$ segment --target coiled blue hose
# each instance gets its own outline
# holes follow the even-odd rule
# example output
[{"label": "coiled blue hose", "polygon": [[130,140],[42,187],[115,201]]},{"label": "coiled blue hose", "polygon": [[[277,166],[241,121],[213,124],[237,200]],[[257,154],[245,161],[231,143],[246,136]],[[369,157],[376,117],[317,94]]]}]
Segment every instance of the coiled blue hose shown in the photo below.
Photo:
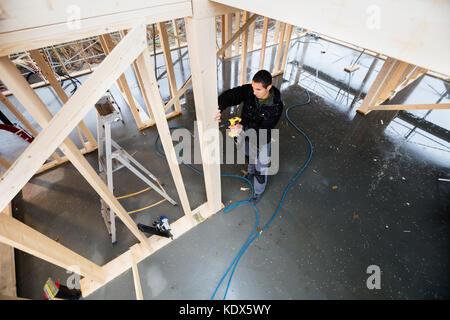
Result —
[{"label": "coiled blue hose", "polygon": [[[233,276],[240,260],[247,249],[269,226],[273,221],[277,215],[285,198],[287,193],[295,181],[309,164],[311,160],[313,152],[313,147],[309,137],[289,118],[289,111],[293,108],[309,104],[311,100],[309,92],[305,90],[308,97],[307,102],[292,105],[286,108],[285,114],[288,121],[294,128],[306,138],[310,148],[310,153],[308,159],[301,169],[296,174],[285,189],[284,193],[274,214],[264,227],[255,235],[256,230],[259,222],[259,213],[256,207],[250,200],[253,196],[254,190],[252,182],[242,176],[223,174],[220,176],[227,177],[233,177],[245,180],[250,185],[252,190],[250,198],[244,201],[238,202],[224,208],[224,212],[227,212],[238,206],[249,202],[254,208],[256,215],[256,222],[252,232],[245,242],[219,282],[210,300],[214,299],[218,289],[229,272],[232,267],[232,269],[223,298],[225,300]],[[155,151],[162,157],[166,158],[165,156],[160,143],[158,147],[159,133],[154,144]],[[203,172],[199,171],[188,164],[181,162],[198,174],[203,175]],[[170,129],[183,128],[181,127],[170,127]]]}]

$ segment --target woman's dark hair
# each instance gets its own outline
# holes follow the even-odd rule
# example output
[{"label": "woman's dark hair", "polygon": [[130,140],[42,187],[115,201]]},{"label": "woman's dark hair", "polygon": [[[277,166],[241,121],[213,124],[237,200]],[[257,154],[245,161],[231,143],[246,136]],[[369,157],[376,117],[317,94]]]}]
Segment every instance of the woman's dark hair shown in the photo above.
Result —
[{"label": "woman's dark hair", "polygon": [[272,75],[266,70],[260,70],[254,75],[252,81],[259,83],[262,83],[263,87],[266,88],[270,85],[272,84]]}]

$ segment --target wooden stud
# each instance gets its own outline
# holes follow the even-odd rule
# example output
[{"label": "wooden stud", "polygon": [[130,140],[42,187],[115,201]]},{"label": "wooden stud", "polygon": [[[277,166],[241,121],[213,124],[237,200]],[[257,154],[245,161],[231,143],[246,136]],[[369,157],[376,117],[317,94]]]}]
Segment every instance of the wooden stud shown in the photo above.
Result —
[{"label": "wooden stud", "polygon": [[450,104],[448,103],[446,104],[421,104],[395,105],[381,105],[373,106],[369,107],[369,110],[422,110],[443,109],[450,109]]},{"label": "wooden stud", "polygon": [[286,28],[286,23],[282,23],[281,25],[281,29],[279,37],[279,42],[278,44],[276,56],[274,69],[273,73],[276,74],[279,72],[281,56],[281,53],[283,45],[283,41]]},{"label": "wooden stud", "polygon": [[[225,42],[225,15],[221,15],[220,24],[221,24],[220,28],[221,36],[221,45],[222,47]],[[223,51],[222,56],[223,59],[225,55],[225,54]]]},{"label": "wooden stud", "polygon": [[[147,127],[146,123],[151,121],[149,117],[142,108],[137,102],[132,94],[126,79],[125,72],[117,79],[118,86],[123,96],[129,107],[137,126],[139,130],[141,130]],[[114,47],[111,36],[108,34],[99,35],[99,39],[106,56],[111,52]]]},{"label": "wooden stud", "polygon": [[359,113],[366,114],[372,110],[383,110],[381,109],[374,109],[376,108],[387,99],[391,99],[397,92],[416,79],[427,70],[425,69],[416,70],[420,68],[410,64],[388,57],[384,63],[376,78],[363,101],[361,105],[357,110]]},{"label": "wooden stud", "polygon": [[152,102],[151,106],[163,147],[175,184],[185,215],[189,217],[194,225],[194,220],[192,219],[190,206],[178,163],[178,162],[173,145],[169,128],[164,111],[164,106],[158,87],[158,85],[149,53],[148,48],[145,48],[136,61],[137,65],[142,77],[144,87],[149,97]]},{"label": "wooden stud", "polygon": [[380,91],[375,101],[376,105],[380,104],[386,100],[391,96],[393,96],[396,90],[400,85],[413,70],[414,66],[407,63],[403,62],[397,60],[396,65],[384,84],[383,85],[383,90]]},{"label": "wooden stud", "polygon": [[[0,294],[14,297],[17,296],[16,283],[15,261],[14,254],[14,248],[8,245],[0,243]],[[0,214],[12,218],[12,207],[10,202],[9,204]]]},{"label": "wooden stud", "polygon": [[287,34],[286,41],[284,45],[284,49],[280,72],[283,73],[284,73],[286,63],[289,50],[290,41],[293,28],[293,26],[292,25],[288,25],[287,31],[286,34]]},{"label": "wooden stud", "polygon": [[177,44],[177,48],[179,49],[181,44],[180,39],[182,37],[179,37],[178,26],[176,19],[173,19],[172,22],[174,34],[175,38],[176,36]]},{"label": "wooden stud", "polygon": [[225,50],[237,39],[238,39],[241,34],[248,29],[248,28],[251,24],[253,22],[257,19],[258,15],[255,14],[250,18],[248,20],[239,30],[235,32],[231,38],[217,51],[216,55],[217,55],[218,58],[222,53]]},{"label": "wooden stud", "polygon": [[[242,46],[240,66],[240,85],[242,85],[246,83],[247,71],[247,58],[248,52],[247,48],[248,44],[248,29],[244,31],[242,38]],[[244,25],[247,21],[249,16],[249,12],[245,10],[244,15]]]},{"label": "wooden stud", "polygon": [[52,45],[51,48],[57,58],[58,61],[60,62],[61,66],[64,70],[67,75],[69,75],[69,72],[66,67],[57,51]]},{"label": "wooden stud", "polygon": [[[166,111],[177,101],[180,99],[180,98],[185,92],[188,89],[192,86],[192,77],[189,77],[189,78],[183,86],[177,93],[175,96],[174,96],[165,104],[164,109]],[[175,112],[177,112],[176,110]]]},{"label": "wooden stud", "polygon": [[381,88],[386,81],[392,71],[395,66],[395,59],[389,58],[384,62],[382,67],[378,73],[377,76],[368,91],[361,105],[356,111],[360,113],[365,114],[369,113],[368,106],[373,105],[379,94]]},{"label": "wooden stud", "polygon": [[[232,35],[232,14],[227,14],[225,20],[225,40],[223,44],[221,45],[223,45],[229,40]],[[230,45],[224,52],[223,58],[227,58],[231,56],[232,55],[231,50],[232,49]]]},{"label": "wooden stud", "polygon": [[[402,89],[418,79],[423,75],[427,74],[428,70],[423,68],[417,67],[414,70],[407,78],[403,83],[401,83],[397,89],[397,91],[403,90]],[[393,96],[389,96],[388,99],[391,99],[392,97]]]},{"label": "wooden stud", "polygon": [[75,41],[77,46],[80,51],[80,53],[82,56],[84,61],[88,66],[89,71],[91,72],[93,71],[91,66],[84,51],[84,49],[81,43],[77,40],[78,41]]},{"label": "wooden stud", "polygon": [[[37,65],[44,75],[47,80],[49,81],[50,85],[59,97],[63,104],[67,102],[68,98],[64,90],[54,76],[53,71],[45,62],[40,53],[36,50],[32,50],[29,52],[31,57]],[[85,149],[88,149],[78,127],[75,127],[75,131],[76,130],[81,143]],[[55,52],[57,51],[52,47]],[[86,126],[87,131],[88,130]]]},{"label": "wooden stud", "polygon": [[[235,13],[235,35],[240,30],[241,26],[240,27],[241,16],[241,12],[239,11]],[[234,51],[234,55],[238,55],[240,51],[240,32],[235,39],[236,40],[234,45],[235,45]],[[225,45],[221,46],[224,47]]]},{"label": "wooden stud", "polygon": [[220,161],[220,150],[218,138],[211,142],[207,141],[215,134],[219,135],[218,124],[213,118],[217,109],[217,64],[216,57],[213,53],[215,49],[215,43],[216,35],[214,18],[209,18],[200,20],[186,17],[186,32],[187,36],[195,104],[200,143],[201,152],[208,207],[211,213],[220,210],[221,206]]},{"label": "wooden stud", "polygon": [[[183,41],[186,42],[186,38],[176,35],[172,34],[169,32],[167,33],[168,37],[169,37],[173,38],[179,41]],[[188,45],[183,45],[182,47],[180,44],[180,47],[176,47],[175,49],[179,49],[187,46]],[[157,54],[161,53],[163,51],[161,50],[157,50]],[[171,50],[173,50],[172,47]]]},{"label": "wooden stud", "polygon": [[276,20],[275,22],[275,26],[273,40],[273,44],[278,43],[279,43],[280,29],[280,25],[281,25],[280,21]]},{"label": "wooden stud", "polygon": [[262,70],[264,66],[265,53],[266,47],[268,30],[268,26],[269,18],[265,17],[264,18],[263,27],[263,31],[262,40],[260,57],[259,70]]},{"label": "wooden stud", "polygon": [[[146,109],[150,117],[150,121],[149,125],[154,125],[154,118],[150,105],[150,101],[144,88],[141,75],[137,67],[136,61],[133,61],[133,65],[132,63],[133,68],[139,88],[143,97],[145,105],[146,105]],[[122,33],[121,34],[122,38],[128,33],[127,29],[120,32]]]},{"label": "wooden stud", "polygon": [[[44,60],[42,56],[37,49],[29,51],[31,58],[35,61],[37,65],[41,70],[45,77],[49,82],[51,86],[55,91],[58,96],[61,100],[64,105],[69,99],[67,95],[56,78],[53,71],[49,66]],[[89,145],[86,144],[79,131],[77,127],[76,129],[80,137],[81,142],[86,150],[89,152],[95,150],[97,147],[97,142],[93,135],[86,125],[82,119],[78,125],[78,126],[86,137],[88,139]]]},{"label": "wooden stud", "polygon": [[0,93],[0,100],[14,115],[24,126],[33,136],[37,136],[39,134],[36,130],[29,122],[17,109],[3,94],[4,93]]},{"label": "wooden stud", "polygon": [[248,33],[248,52],[253,51],[254,45],[255,27],[256,22],[254,22],[250,25]]},{"label": "wooden stud", "polygon": [[141,284],[138,269],[137,263],[138,255],[139,255],[136,251],[135,247],[131,247],[130,249],[132,264],[132,269],[133,277],[135,288],[136,296],[136,300],[143,300],[143,296]]},{"label": "wooden stud", "polygon": [[[157,26],[160,33],[160,37],[161,45],[163,49],[164,57],[166,68],[169,85],[170,92],[172,97],[176,96],[178,90],[173,65],[170,48],[167,33],[165,22],[161,22],[157,24]],[[175,102],[175,111],[181,112],[181,104],[178,98]]]},{"label": "wooden stud", "polygon": [[[44,163],[35,173],[36,175],[56,167],[60,165],[69,161],[69,160],[66,155],[61,157],[58,155],[58,159]],[[79,149],[79,150],[83,155],[87,153],[92,152],[92,150],[87,151],[85,148],[81,148],[83,149]],[[54,155],[51,156],[54,158]]]}]

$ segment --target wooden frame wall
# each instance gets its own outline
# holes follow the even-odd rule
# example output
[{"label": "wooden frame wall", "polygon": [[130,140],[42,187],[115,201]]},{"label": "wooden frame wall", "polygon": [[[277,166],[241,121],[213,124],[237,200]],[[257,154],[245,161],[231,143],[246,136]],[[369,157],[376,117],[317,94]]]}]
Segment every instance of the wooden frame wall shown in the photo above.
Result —
[{"label": "wooden frame wall", "polygon": [[[221,36],[223,45],[217,52],[217,57],[228,58],[232,58],[240,56],[240,69],[239,84],[241,85],[248,82],[247,65],[247,56],[250,51],[261,50],[259,65],[259,69],[263,69],[264,64],[266,47],[269,45],[277,45],[274,69],[270,71],[273,77],[284,73],[285,66],[287,59],[288,50],[293,30],[293,26],[277,21],[272,43],[267,45],[268,34],[269,18],[264,17],[262,31],[262,41],[261,46],[254,47],[255,27],[255,21],[259,16],[246,11],[243,12],[243,24],[239,29],[240,15],[240,11],[227,14],[224,19],[221,19]],[[232,15],[235,15],[235,31],[233,35],[231,31]],[[234,43],[235,49],[234,54],[231,56],[231,48]]]},{"label": "wooden frame wall", "polygon": [[422,104],[400,105],[382,105],[382,103],[391,99],[401,90],[428,72],[428,70],[402,61],[387,57],[382,67],[370,88],[361,105],[356,111],[365,115],[371,111],[394,110],[406,110],[429,109],[450,109],[450,104]]},{"label": "wooden frame wall", "polygon": [[[192,84],[190,78],[180,90],[178,90],[175,79],[170,47],[168,37],[173,37],[177,40],[178,44],[174,49],[181,49],[181,41],[186,41],[186,39],[170,33],[166,31],[165,22],[158,22],[158,31],[162,46],[160,53],[163,53],[169,81],[169,88],[172,94],[172,99],[164,106],[167,112],[171,106],[174,106],[174,110],[166,113],[166,118],[169,119],[181,114],[180,98]],[[135,120],[138,129],[141,130],[156,124],[150,107],[150,103],[146,93],[143,89],[141,76],[136,66],[136,62],[133,62],[132,66],[141,92],[145,103],[146,109],[142,108],[132,93],[124,73],[117,79],[117,85]],[[49,84],[63,103],[67,102],[68,98],[57,79],[48,59],[43,59],[46,55],[44,50],[34,49],[29,51],[30,56],[42,72],[45,77],[45,82]],[[97,142],[92,134],[82,120],[76,128],[75,128],[80,139],[82,146],[80,150],[83,154],[89,153],[96,150],[97,146]],[[33,136],[37,136],[38,132],[6,97],[0,92],[0,100],[16,117],[22,124]],[[41,173],[47,170],[55,167],[68,161],[67,156],[60,156],[55,151],[52,155],[53,160],[47,161],[36,173]],[[106,56],[108,55],[115,46],[109,33],[97,36]],[[125,36],[126,30],[122,30],[120,35]],[[175,26],[177,23],[174,18],[171,23]],[[59,61],[63,66],[63,60]],[[90,74],[93,70],[90,67]]]},{"label": "wooden frame wall", "polygon": [[[160,94],[146,39],[146,24],[180,18],[180,11],[150,18],[143,14],[125,26],[117,22],[127,33],[115,47],[109,47],[107,38],[104,44],[109,51],[107,57],[95,70],[81,87],[68,99],[60,92],[62,100],[66,100],[60,111],[53,117],[43,103],[5,53],[1,36],[0,36],[0,78],[43,129],[0,179],[0,208],[4,209],[58,146],[66,156],[100,196],[116,213],[139,242],[125,253],[103,266],[99,266],[17,220],[5,215],[0,215],[0,241],[6,244],[29,253],[64,268],[74,265],[80,266],[82,294],[86,296],[128,269],[133,268],[134,274],[137,275],[137,263],[171,241],[157,236],[147,237],[138,230],[137,226],[68,136],[96,102],[116,80],[121,78],[125,70],[133,63],[139,73],[140,85],[151,104],[147,105],[155,121],[185,216],[171,224],[174,239],[222,208],[220,184],[220,162],[204,163],[204,175],[206,187],[207,201],[197,208],[191,209],[171,138],[165,111],[173,104],[177,110],[177,100],[192,83],[194,90],[194,96],[199,129],[201,157],[219,149],[219,141],[206,143],[206,134],[209,129],[218,129],[217,123],[212,120],[217,104],[217,74],[215,50],[210,50],[215,44],[215,24],[214,17],[222,8],[209,7],[208,2],[202,2],[205,10],[200,15],[187,18],[189,46],[192,77],[180,90],[172,91],[172,98],[165,106]],[[59,32],[57,37],[37,40],[39,44],[47,45],[66,40]],[[113,20],[109,19],[107,25],[95,28],[96,32],[118,27]],[[24,49],[24,44],[17,44],[18,48],[29,50],[38,50],[35,43]],[[76,35],[68,31],[67,37],[73,40]],[[137,284],[138,299],[143,297]],[[29,31],[35,35],[43,29]],[[86,34],[77,30],[78,38]],[[39,51],[34,51],[33,55],[39,59]],[[207,35],[199,38],[200,30]],[[105,41],[105,32],[99,34]],[[125,87],[125,81],[121,81],[120,86]],[[20,34],[26,38],[31,34]],[[60,89],[54,84],[55,91]],[[145,3],[135,0],[136,3]],[[181,17],[189,15],[185,13]]]},{"label": "wooden frame wall", "polygon": [[[434,109],[450,109],[450,104],[427,104],[405,105],[381,105],[384,101],[388,101],[398,92],[424,74],[430,75],[436,78],[436,74],[430,74],[429,70],[386,56],[384,64],[371,88],[357,111],[362,114],[366,114],[371,111],[378,110]],[[236,18],[236,26],[239,22],[237,18],[240,16],[239,12],[227,14],[221,21],[221,36],[223,45],[217,52],[217,57],[228,58],[232,58],[240,55],[240,71],[239,84],[242,85],[248,82],[247,65],[247,53],[253,49],[253,41],[255,29],[255,21],[258,16],[254,13],[249,20],[250,13],[247,11],[243,11],[243,26],[233,34],[229,33],[230,27],[227,23],[232,21],[231,15],[234,14]],[[274,39],[273,44],[277,45],[274,67],[274,70],[269,70],[274,77],[284,73],[284,69],[286,65],[289,45],[292,36],[293,26],[280,21],[276,21],[274,33]],[[255,50],[261,50],[259,65],[259,69],[263,69],[266,50],[269,18],[264,16],[262,40],[261,47]],[[320,36],[326,40],[358,50],[358,48],[347,43],[322,35]],[[233,55],[226,54],[233,43],[236,43],[234,48],[239,48],[239,40],[242,35],[241,53],[237,49]],[[382,58],[381,54],[368,50],[367,53]],[[302,37],[308,33],[304,32],[298,36]],[[253,40],[248,43],[249,38]],[[439,77],[445,81],[449,80]]]}]

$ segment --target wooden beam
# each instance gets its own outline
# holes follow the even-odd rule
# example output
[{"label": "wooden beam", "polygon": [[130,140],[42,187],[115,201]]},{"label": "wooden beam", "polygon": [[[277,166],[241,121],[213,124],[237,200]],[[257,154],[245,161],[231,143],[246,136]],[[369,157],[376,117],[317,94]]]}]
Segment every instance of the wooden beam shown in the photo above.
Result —
[{"label": "wooden beam", "polygon": [[[150,101],[147,95],[143,85],[142,78],[139,71],[137,67],[136,61],[133,61],[133,65],[132,63],[133,68],[139,88],[143,97],[145,105],[146,105],[146,109],[150,117],[150,121],[149,125],[155,124],[154,123],[154,118],[150,105]],[[126,30],[122,30],[121,33],[122,38],[129,32]]]},{"label": "wooden beam", "polygon": [[[66,157],[68,156],[63,156],[58,159],[44,163],[36,172],[36,175],[56,167],[60,165],[69,161],[70,160]],[[83,155],[87,153],[92,152],[92,150],[87,150],[84,148],[82,148],[79,150]]]},{"label": "wooden beam", "polygon": [[191,215],[191,210],[178,163],[178,160],[173,145],[169,128],[164,111],[164,106],[158,87],[158,85],[150,57],[148,47],[141,53],[136,61],[137,65],[142,77],[144,87],[152,103],[152,111],[155,118],[156,124],[166,156],[175,184],[185,215],[194,222]]},{"label": "wooden beam", "polygon": [[[240,83],[241,87],[245,82],[246,84],[247,72],[247,66],[248,46],[248,30],[245,30],[242,37],[242,47],[240,65]],[[244,24],[247,21],[250,13],[246,10],[244,13]]]},{"label": "wooden beam", "polygon": [[[177,101],[180,99],[180,98],[185,92],[188,89],[192,86],[192,77],[189,77],[189,78],[183,86],[177,93],[175,96],[174,96],[165,104],[164,109],[166,111]],[[181,112],[180,110],[179,112]]]},{"label": "wooden beam", "polygon": [[81,256],[57,242],[42,234],[12,217],[8,217],[4,214],[0,214],[0,241],[8,245],[28,253],[37,257],[66,269],[74,265],[78,266],[80,271],[80,275],[84,276],[90,279],[103,283],[105,280],[105,275],[101,267]]},{"label": "wooden beam", "polygon": [[90,72],[92,72],[93,71],[91,65],[88,61],[88,59],[84,51],[85,51],[83,45],[77,40],[76,39],[76,44],[83,58],[83,60],[87,65]]},{"label": "wooden beam", "polygon": [[177,48],[180,48],[181,42],[179,41],[183,38],[179,37],[178,26],[176,19],[173,19],[172,21],[172,25],[174,33],[173,35],[169,33],[167,34],[174,37],[175,37],[177,41]]},{"label": "wooden beam", "polygon": [[[223,44],[224,44],[229,40],[232,35],[232,14],[230,13],[226,15],[225,22],[225,40]],[[231,50],[231,46],[229,46],[224,52],[223,58],[229,57],[232,55]]]},{"label": "wooden beam", "polygon": [[386,101],[389,96],[393,96],[398,86],[406,79],[407,75],[411,73],[414,68],[414,66],[404,62],[396,60],[394,68],[391,73],[383,84],[381,89],[378,94],[378,95],[374,101],[374,104],[378,105]]},{"label": "wooden beam", "polygon": [[[241,12],[239,11],[235,13],[234,26],[235,24],[235,34],[240,30],[241,26],[240,27],[241,16]],[[234,49],[234,56],[239,55],[240,49],[240,34],[237,34],[235,39],[236,39],[235,43],[234,44],[235,48]],[[221,46],[223,47],[227,44],[225,44]],[[231,46],[232,41],[229,45]]]},{"label": "wooden beam", "polygon": [[192,15],[185,15],[187,16],[191,16],[197,19],[209,18],[233,12],[238,11],[238,9],[224,5],[220,4],[207,0],[192,0]]},{"label": "wooden beam", "polygon": [[273,44],[278,43],[279,43],[279,39],[280,33],[281,22],[278,20],[275,21],[275,26],[273,40]]},{"label": "wooden beam", "polygon": [[[17,296],[16,283],[15,260],[14,255],[14,248],[6,244],[0,243],[0,295],[12,296],[15,297]],[[12,217],[12,207],[10,202],[9,204],[0,214],[0,215],[4,215],[7,217]]]},{"label": "wooden beam", "polygon": [[6,295],[1,295],[0,293],[0,300],[30,300],[30,299],[18,297]]},{"label": "wooden beam", "polygon": [[273,73],[275,74],[279,72],[280,68],[280,61],[281,59],[284,36],[286,29],[286,23],[282,23],[281,25],[281,29],[279,37],[279,42],[277,48],[275,63],[274,69]]},{"label": "wooden beam", "polygon": [[448,104],[418,104],[398,105],[399,104],[393,105],[381,105],[373,106],[369,107],[369,110],[373,110],[371,111],[378,110],[376,111],[385,110],[422,110],[443,109],[450,109],[450,104],[446,103]]},{"label": "wooden beam", "polygon": [[[167,35],[167,31],[166,26],[164,22],[157,23],[157,25],[160,35],[160,40],[163,51],[167,74],[170,92],[172,97],[176,96],[178,90],[172,60],[170,47]],[[181,111],[181,107],[179,99],[177,99],[174,104],[175,108],[175,111]]]},{"label": "wooden beam", "polygon": [[287,58],[289,50],[290,41],[292,33],[293,27],[292,25],[288,25],[287,31],[286,34],[287,34],[286,39],[284,46],[283,57],[282,59],[280,71],[283,73],[284,73],[287,60]]},{"label": "wooden beam", "polygon": [[[214,136],[215,134],[219,135],[218,124],[213,118],[217,110],[217,64],[216,57],[213,53],[215,50],[215,43],[216,35],[214,18],[211,18],[199,20],[187,17],[185,19],[191,70],[193,86],[195,105],[201,152],[208,207],[212,213],[221,209],[221,195],[220,156],[219,137]],[[216,139],[210,140],[213,135]],[[247,26],[251,23],[251,17]]]},{"label": "wooden beam", "polygon": [[[177,42],[183,41],[186,42],[186,38],[182,37],[178,35],[170,34],[172,33],[168,32],[167,33],[168,36],[177,40]],[[180,46],[176,46],[175,49],[178,49],[182,47],[180,43]]]},{"label": "wooden beam", "polygon": [[395,66],[395,59],[389,58],[384,62],[382,67],[378,73],[377,76],[369,89],[367,94],[364,99],[361,105],[357,110],[358,113],[366,114],[369,112],[368,108],[370,105],[374,105],[375,101],[377,98],[381,90],[384,83],[385,83],[392,71]]},{"label": "wooden beam", "polygon": [[[84,157],[70,138],[66,137],[60,146],[61,149],[76,168],[100,196],[114,211],[117,215],[136,237],[147,246],[146,237],[138,230],[137,226],[129,216],[127,212],[110,191],[103,181],[89,163]],[[28,84],[14,65],[6,56],[0,59],[0,73],[2,81],[12,90],[17,98],[25,107],[28,111],[44,129],[37,139],[42,136],[53,121],[52,115],[34,91],[30,88]],[[6,182],[2,180],[1,188],[7,188]],[[9,170],[5,175],[7,179]],[[79,90],[84,90],[84,85]]]},{"label": "wooden beam", "polygon": [[33,136],[37,136],[39,134],[36,130],[29,122],[17,109],[3,94],[4,93],[0,93],[0,100],[14,115],[24,126]]},{"label": "wooden beam", "polygon": [[398,86],[392,94],[387,97],[387,100],[390,100],[396,93],[400,91],[407,86],[411,84],[420,78],[424,75],[427,74],[427,69],[422,68],[415,66],[414,71],[410,73],[406,79]]},{"label": "wooden beam", "polygon": [[[67,95],[56,78],[53,71],[48,64],[47,64],[38,50],[32,50],[29,52],[31,57],[35,62],[44,75],[47,80],[49,81],[50,85],[55,91],[58,96],[61,100],[64,105],[69,99]],[[89,146],[86,145],[77,128],[76,128],[80,136],[81,141],[86,150],[90,150],[91,151],[95,150],[97,146],[97,142],[93,135],[86,125],[82,119],[78,125],[81,130],[86,137],[89,143]]]},{"label": "wooden beam", "polygon": [[255,22],[252,23],[249,28],[248,35],[248,42],[249,40],[248,47],[248,51],[253,51],[254,45],[255,27],[256,19]]},{"label": "wooden beam", "polygon": [[111,2],[105,0],[99,1],[81,0],[77,1],[75,9],[79,8],[81,16],[78,24],[72,27],[69,20],[72,16],[67,14],[67,9],[74,6],[73,0],[60,0],[49,6],[46,0],[27,1],[19,0],[7,0],[2,2],[2,11],[0,15],[0,56],[8,55],[57,44],[132,28],[138,21],[142,20],[144,24],[150,24],[162,21],[166,21],[192,15],[192,6],[190,0],[134,0]]},{"label": "wooden beam", "polygon": [[258,16],[259,15],[253,15],[252,17],[248,19],[248,20],[240,29],[236,31],[232,37],[218,50],[216,54],[218,58],[222,53],[223,51],[227,49],[227,47],[233,43],[243,32],[247,30],[250,25],[255,21]]},{"label": "wooden beam", "polygon": [[139,257],[139,252],[137,252],[136,247],[132,247],[130,248],[130,252],[132,263],[132,267],[133,279],[135,287],[136,296],[136,300],[144,300],[143,297],[142,289],[139,274],[137,263],[138,255]]},{"label": "wooden beam", "polygon": [[[107,56],[103,62],[74,94],[49,123],[27,148],[11,167],[4,176],[0,178],[0,209],[3,209],[22,188],[25,184],[39,168],[49,156],[63,141],[74,128],[79,123],[92,107],[101,97],[115,80],[120,76],[142,50],[147,47],[145,32],[145,25],[139,24],[118,44],[111,54]],[[7,84],[5,78],[9,77],[10,72],[3,69],[0,73],[0,79],[11,89],[10,85]],[[2,62],[8,64],[10,60],[6,57],[2,57]]]},{"label": "wooden beam", "polygon": [[268,26],[269,18],[265,17],[264,18],[263,27],[263,31],[261,47],[260,60],[259,66],[259,70],[262,70],[264,66],[265,53],[267,40]]},{"label": "wooden beam", "polygon": [[54,54],[59,62],[61,66],[64,70],[65,74],[69,75],[69,72],[66,67],[60,56],[57,51],[54,47],[55,46],[50,46]]},{"label": "wooden beam", "polygon": [[[117,80],[117,84],[123,96],[129,107],[135,121],[138,129],[141,130],[147,127],[147,123],[150,122],[150,118],[136,100],[133,95],[129,87],[128,83],[126,79],[125,73],[122,73]],[[98,36],[106,57],[112,51],[115,46],[109,33]]]},{"label": "wooden beam", "polygon": [[385,101],[390,99],[401,90],[409,84],[416,80],[419,76],[424,74],[428,70],[388,57],[384,63],[375,80],[368,92],[361,105],[357,111],[363,114],[366,114],[372,110],[379,110],[375,108]]},{"label": "wooden beam", "polygon": [[[221,15],[220,22],[220,27],[221,41],[221,45],[223,45],[224,44],[226,40],[225,39],[225,15]],[[224,58],[225,53],[223,51],[222,55],[222,58]]]}]

